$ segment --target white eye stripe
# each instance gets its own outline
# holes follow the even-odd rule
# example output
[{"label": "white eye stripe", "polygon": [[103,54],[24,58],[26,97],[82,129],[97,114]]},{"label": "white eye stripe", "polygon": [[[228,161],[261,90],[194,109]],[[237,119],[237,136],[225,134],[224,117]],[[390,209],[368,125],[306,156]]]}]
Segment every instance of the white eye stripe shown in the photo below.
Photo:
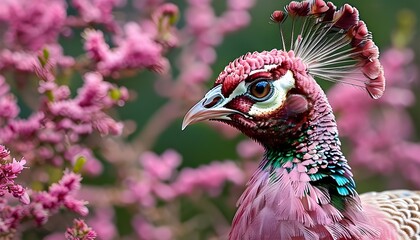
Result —
[{"label": "white eye stripe", "polygon": [[251,71],[248,75],[249,76],[250,76],[256,73],[261,72],[266,72],[271,70],[279,66],[274,64],[272,65],[266,65],[265,64],[264,69],[260,69]]},{"label": "white eye stripe", "polygon": [[248,84],[245,83],[245,81],[243,81],[238,84],[238,85],[234,90],[224,102],[229,102],[236,97],[245,94],[247,92]]},{"label": "white eye stripe", "polygon": [[282,76],[279,80],[275,80],[273,83],[274,90],[273,94],[270,98],[265,101],[255,103],[251,108],[249,112],[250,116],[255,116],[267,114],[272,112],[281,107],[286,99],[287,92],[295,86],[295,81],[293,75],[291,71],[287,71],[285,75]]},{"label": "white eye stripe", "polygon": [[[238,96],[242,95],[246,93],[248,89],[248,86],[253,82],[247,82],[243,81],[238,84],[238,85],[234,90],[229,96],[226,100],[226,102],[228,102],[232,100],[234,98]],[[250,76],[256,73],[261,72],[267,72],[279,66],[275,64],[271,64],[273,65],[265,65],[263,69],[254,70],[249,73],[248,76]]]},{"label": "white eye stripe", "polygon": [[[260,115],[274,111],[276,109],[282,105],[285,99],[287,92],[295,86],[295,81],[293,77],[293,73],[289,69],[280,79],[273,81],[274,92],[270,98],[265,101],[256,103],[254,104],[249,113],[249,114],[254,115]],[[238,96],[246,94],[248,91],[248,87],[254,82],[249,82],[242,81],[238,85],[234,90],[223,102],[229,102]],[[277,65],[268,65],[261,69],[252,71],[249,75],[254,74],[258,72],[264,72],[273,68],[277,67]]]}]

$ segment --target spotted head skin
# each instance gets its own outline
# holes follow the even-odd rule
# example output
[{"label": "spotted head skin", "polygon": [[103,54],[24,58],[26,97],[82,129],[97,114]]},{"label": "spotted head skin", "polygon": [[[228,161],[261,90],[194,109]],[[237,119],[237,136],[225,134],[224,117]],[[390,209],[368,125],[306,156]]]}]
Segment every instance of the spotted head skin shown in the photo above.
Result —
[{"label": "spotted head skin", "polygon": [[[403,235],[385,209],[374,205],[372,200],[364,203],[357,193],[351,169],[342,153],[336,124],[333,112],[323,91],[316,81],[314,77],[342,83],[341,77],[347,74],[345,83],[365,89],[374,100],[382,95],[385,87],[382,67],[378,59],[379,52],[364,24],[359,18],[357,9],[347,5],[338,10],[332,3],[326,3],[321,0],[312,1],[292,2],[286,7],[286,11],[275,11],[272,16],[272,20],[280,24],[280,30],[288,18],[296,28],[301,22],[295,38],[292,31],[289,43],[281,29],[283,49],[250,53],[238,58],[226,66],[216,80],[213,88],[185,115],[183,128],[192,123],[205,120],[217,120],[233,126],[261,144],[265,149],[265,155],[259,167],[248,183],[245,191],[238,202],[238,209],[233,220],[229,239],[250,239],[254,240],[289,239],[295,240],[314,239],[326,240],[335,239],[341,240],[360,239],[400,239]],[[419,236],[420,224],[417,229],[409,233],[409,238]],[[285,49],[290,42],[290,50]],[[419,201],[415,205],[420,210]]]}]

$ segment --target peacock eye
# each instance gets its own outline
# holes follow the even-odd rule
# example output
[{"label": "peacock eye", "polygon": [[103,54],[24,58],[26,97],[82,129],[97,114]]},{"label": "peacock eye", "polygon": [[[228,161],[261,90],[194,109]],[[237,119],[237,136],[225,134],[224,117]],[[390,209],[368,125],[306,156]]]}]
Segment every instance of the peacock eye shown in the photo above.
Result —
[{"label": "peacock eye", "polygon": [[271,83],[265,80],[260,80],[251,84],[249,88],[249,92],[252,97],[259,101],[261,101],[265,100],[270,96],[272,92],[272,88],[273,88]]}]

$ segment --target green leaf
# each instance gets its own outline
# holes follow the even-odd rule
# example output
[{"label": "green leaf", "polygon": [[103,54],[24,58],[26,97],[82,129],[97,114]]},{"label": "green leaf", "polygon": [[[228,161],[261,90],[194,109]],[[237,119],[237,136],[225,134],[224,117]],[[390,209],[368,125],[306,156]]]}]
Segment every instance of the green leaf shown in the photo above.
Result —
[{"label": "green leaf", "polygon": [[73,172],[76,173],[80,173],[83,167],[87,160],[84,156],[79,156],[76,161],[73,167]]},{"label": "green leaf", "polygon": [[115,100],[119,100],[121,97],[121,91],[120,93],[119,89],[115,88],[111,90],[110,90],[109,94],[112,99]]}]

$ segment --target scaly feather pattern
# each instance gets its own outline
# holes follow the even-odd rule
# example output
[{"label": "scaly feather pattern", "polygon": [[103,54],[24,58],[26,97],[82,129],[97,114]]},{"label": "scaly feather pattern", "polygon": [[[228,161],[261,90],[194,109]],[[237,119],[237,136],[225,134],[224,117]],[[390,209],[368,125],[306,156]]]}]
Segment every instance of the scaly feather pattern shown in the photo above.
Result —
[{"label": "scaly feather pattern", "polygon": [[420,239],[420,191],[396,190],[391,191],[365,193],[360,195],[365,209],[374,209],[377,211],[383,212],[386,216],[384,220],[393,225],[390,231],[397,231],[400,239],[411,239],[416,240]]},{"label": "scaly feather pattern", "polygon": [[[339,10],[332,3],[321,0],[310,0],[299,2],[292,2],[282,11],[275,11],[270,18],[279,24],[283,50],[276,50],[248,53],[228,64],[215,81],[215,86],[185,116],[183,126],[203,120],[217,120],[233,126],[265,147],[265,155],[259,167],[248,183],[245,191],[238,202],[238,209],[233,221],[229,239],[234,240],[323,240],[418,239],[420,235],[419,206],[420,193],[406,190],[358,195],[350,166],[341,151],[341,145],[333,112],[323,91],[316,81],[315,77],[365,88],[373,99],[381,97],[385,88],[385,81],[382,67],[378,59],[379,52],[364,22],[360,21],[357,9],[346,4]],[[291,22],[291,34],[285,34],[283,24]],[[340,79],[348,73],[350,81]]]}]

